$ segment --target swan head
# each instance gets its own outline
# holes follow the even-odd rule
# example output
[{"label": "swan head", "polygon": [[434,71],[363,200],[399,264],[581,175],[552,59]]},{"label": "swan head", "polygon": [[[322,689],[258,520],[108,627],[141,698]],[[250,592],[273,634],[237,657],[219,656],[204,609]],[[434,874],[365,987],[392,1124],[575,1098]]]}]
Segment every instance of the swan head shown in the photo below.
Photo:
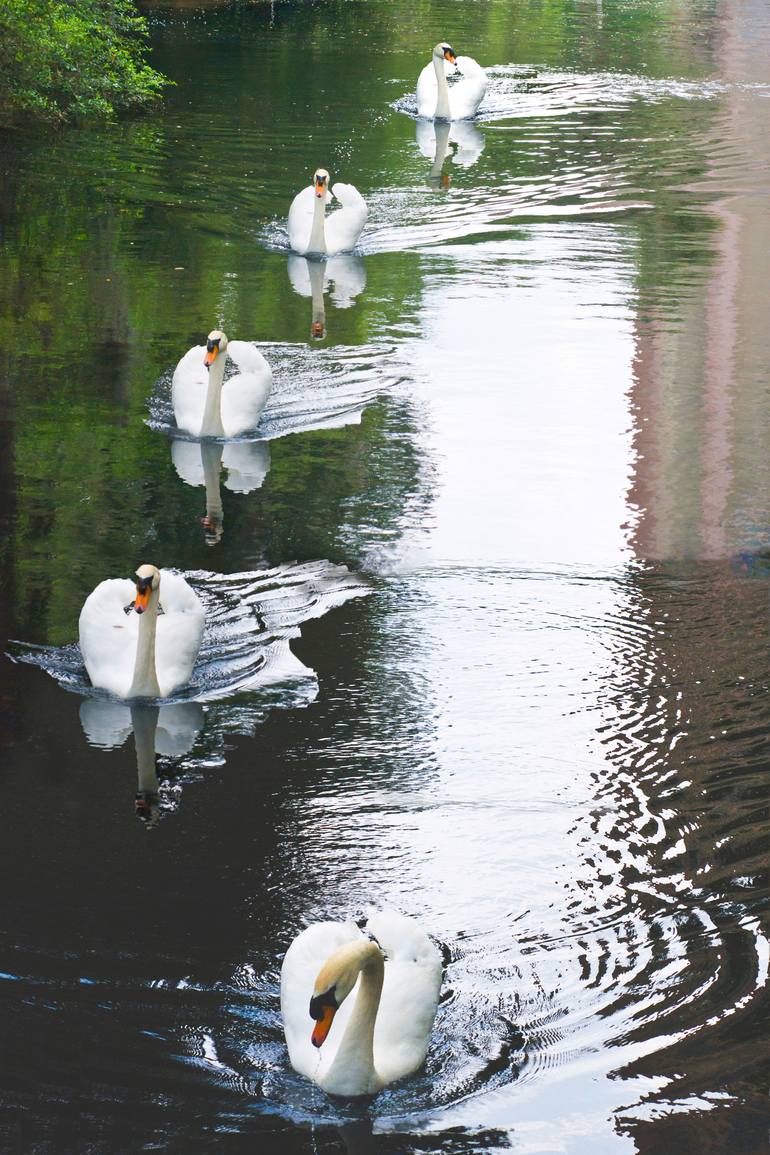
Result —
[{"label": "swan head", "polygon": [[455,65],[457,57],[453,48],[445,42],[441,42],[436,45],[433,51],[433,57],[439,59],[443,59]]},{"label": "swan head", "polygon": [[136,598],[129,608],[133,608],[138,614],[142,614],[148,607],[152,594],[159,590],[160,580],[160,574],[157,568],[151,565],[142,565],[136,572]]},{"label": "swan head", "polygon": [[199,519],[204,529],[204,538],[206,546],[213,546],[219,543],[223,535],[223,516],[209,513]]},{"label": "swan head", "polygon": [[204,357],[204,365],[209,368],[219,354],[225,352],[227,348],[228,340],[225,334],[219,330],[214,330],[208,334],[207,340],[206,351]]},{"label": "swan head", "polygon": [[329,1033],[336,1012],[353,989],[361,971],[383,957],[383,953],[378,943],[369,937],[343,945],[329,957],[317,976],[309,1008],[310,1016],[316,1020],[311,1039],[314,1046],[320,1048]]},{"label": "swan head", "polygon": [[330,177],[328,171],[322,168],[318,168],[314,174],[313,179],[316,197],[320,198],[324,196],[327,190]]}]

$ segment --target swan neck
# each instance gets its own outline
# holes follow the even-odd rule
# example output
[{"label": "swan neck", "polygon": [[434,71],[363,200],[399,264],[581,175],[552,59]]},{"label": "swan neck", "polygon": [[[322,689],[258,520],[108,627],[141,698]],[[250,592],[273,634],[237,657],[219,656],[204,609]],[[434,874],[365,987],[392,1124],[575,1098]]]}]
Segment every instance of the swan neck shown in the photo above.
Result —
[{"label": "swan neck", "polygon": [[308,266],[311,289],[312,306],[311,333],[318,336],[324,336],[325,326],[324,277],[326,266],[326,262],[308,262]]},{"label": "swan neck", "polygon": [[208,370],[208,384],[201,427],[200,436],[224,437],[224,432],[221,415],[221,394],[224,377],[226,353],[222,352],[218,355]]},{"label": "swan neck", "polygon": [[441,119],[450,120],[451,118],[449,99],[449,94],[444,61],[442,57],[438,57],[434,56],[434,65],[437,81],[437,103],[435,115],[435,119]]},{"label": "swan neck", "polygon": [[155,647],[157,623],[158,597],[158,590],[153,590],[147,608],[140,617],[138,629],[138,640],[133,677],[128,697],[142,697],[157,698],[161,696],[157,676],[155,661]]},{"label": "swan neck", "polygon": [[381,1082],[375,1069],[373,1044],[375,1023],[379,1007],[384,977],[384,963],[382,954],[378,951],[361,969],[359,989],[351,1015],[329,1072],[340,1094],[358,1094],[372,1092],[380,1088]]},{"label": "swan neck", "polygon": [[139,792],[156,794],[158,790],[158,782],[156,770],[155,740],[159,711],[158,707],[136,705],[131,707],[131,718],[136,752]]},{"label": "swan neck", "polygon": [[315,200],[312,225],[308,247],[308,253],[326,254],[325,228],[326,194],[320,197],[314,196]]},{"label": "swan neck", "polygon": [[223,513],[220,486],[220,476],[223,451],[224,447],[220,444],[201,444],[201,452],[206,496],[207,516],[212,517],[221,517]]},{"label": "swan neck", "polygon": [[434,159],[430,175],[435,178],[441,176],[448,149],[450,126],[447,122],[435,125],[436,146]]}]

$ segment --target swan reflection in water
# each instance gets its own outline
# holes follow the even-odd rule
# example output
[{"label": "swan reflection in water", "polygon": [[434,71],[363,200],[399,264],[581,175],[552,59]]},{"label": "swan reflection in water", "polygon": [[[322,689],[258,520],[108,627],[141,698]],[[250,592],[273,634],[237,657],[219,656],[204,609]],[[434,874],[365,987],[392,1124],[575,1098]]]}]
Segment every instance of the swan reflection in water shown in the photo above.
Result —
[{"label": "swan reflection in water", "polygon": [[137,702],[130,705],[110,700],[90,698],[82,701],[79,712],[81,724],[89,744],[102,748],[113,749],[121,747],[133,730],[138,776],[135,806],[137,815],[150,825],[156,824],[160,817],[159,789],[156,756],[179,758],[189,753],[204,724],[204,714],[201,705],[195,702],[180,702],[160,706]]},{"label": "swan reflection in water", "polygon": [[444,163],[449,155],[453,164],[466,168],[474,165],[485,148],[485,137],[476,124],[470,121],[435,121],[422,118],[416,121],[416,142],[422,155],[433,162],[428,178],[446,188],[451,181],[451,175],[443,172]]},{"label": "swan reflection in water", "polygon": [[262,441],[240,442],[190,441],[174,439],[171,446],[172,460],[178,475],[187,484],[194,487],[204,486],[206,493],[206,515],[201,518],[207,545],[215,545],[222,539],[224,517],[220,486],[222,467],[226,470],[224,485],[228,490],[238,493],[248,493],[261,487],[271,467],[271,456],[268,442]]},{"label": "swan reflection in water", "polygon": [[357,296],[366,288],[366,275],[364,261],[360,256],[350,253],[341,254],[324,260],[310,259],[293,253],[288,256],[288,275],[294,290],[298,295],[312,299],[311,336],[320,341],[326,334],[325,306],[324,293],[329,292],[334,306],[342,309],[352,307]]}]

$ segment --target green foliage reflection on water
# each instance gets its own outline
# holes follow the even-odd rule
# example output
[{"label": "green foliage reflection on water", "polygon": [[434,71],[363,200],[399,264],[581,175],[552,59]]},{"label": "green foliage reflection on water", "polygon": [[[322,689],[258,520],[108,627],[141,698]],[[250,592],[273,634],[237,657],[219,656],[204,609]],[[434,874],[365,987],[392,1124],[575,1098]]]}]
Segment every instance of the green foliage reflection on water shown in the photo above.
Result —
[{"label": "green foliage reflection on water", "polygon": [[[163,106],[141,121],[7,142],[1,212],[0,347],[7,390],[6,461],[12,461],[14,497],[3,512],[11,530],[5,558],[16,583],[16,636],[58,643],[74,638],[79,607],[89,589],[107,575],[128,573],[140,561],[228,570],[318,556],[358,564],[362,551],[343,527],[353,521],[395,533],[409,495],[422,489],[418,416],[390,401],[369,411],[360,427],[296,435],[272,443],[272,469],[263,488],[249,496],[224,493],[226,533],[215,555],[206,549],[197,519],[203,511],[202,491],[182,485],[171,464],[167,440],[144,425],[146,398],[181,353],[216,323],[240,338],[307,341],[311,302],[293,293],[283,253],[266,250],[259,235],[284,216],[292,194],[319,159],[372,195],[425,185],[426,166],[415,150],[413,122],[388,106],[412,85],[429,45],[446,33],[485,63],[544,63],[555,67],[708,76],[708,49],[690,44],[668,7],[656,2],[610,5],[599,23],[594,3],[469,3],[452,9],[452,29],[447,29],[445,3],[378,3],[275,6],[274,25],[267,6],[165,16],[151,27],[156,63],[177,83]],[[704,112],[695,102],[691,108],[638,107],[591,135],[594,160],[584,161],[581,135],[573,131],[560,155],[521,146],[521,121],[486,127],[487,149],[475,169],[456,175],[454,190],[496,189],[512,179],[558,180],[560,162],[624,169],[631,187],[655,196],[655,211],[624,225],[641,288],[650,297],[692,263],[692,248],[682,241],[682,198],[657,177],[675,154],[689,175],[702,163],[690,131]],[[367,289],[349,309],[329,308],[328,343],[396,342],[415,322],[426,267],[420,252],[389,252],[366,258]],[[699,217],[700,263],[708,259],[708,231]]]}]

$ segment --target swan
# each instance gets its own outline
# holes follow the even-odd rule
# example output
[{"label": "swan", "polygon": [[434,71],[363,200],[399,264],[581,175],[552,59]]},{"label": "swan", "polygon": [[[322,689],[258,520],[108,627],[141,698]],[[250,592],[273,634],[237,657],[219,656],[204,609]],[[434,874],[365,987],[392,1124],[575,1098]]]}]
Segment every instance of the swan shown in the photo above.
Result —
[{"label": "swan", "polygon": [[[142,702],[126,703],[107,698],[85,697],[81,703],[79,711],[80,723],[89,745],[104,749],[119,749],[135,729],[136,717],[150,716],[155,707]],[[154,752],[167,758],[178,758],[189,753],[204,724],[203,706],[193,701],[162,703],[157,709],[154,731]]]},{"label": "swan", "polygon": [[172,461],[179,477],[187,484],[194,487],[203,486],[206,492],[206,514],[201,520],[204,528],[206,544],[216,545],[223,536],[224,513],[220,488],[220,474],[223,466],[228,472],[223,485],[232,492],[247,493],[261,487],[271,468],[271,456],[269,444],[264,441],[232,442],[225,444],[214,441],[189,441],[176,438],[172,440],[171,449]]},{"label": "swan", "polygon": [[[188,682],[200,647],[204,624],[204,612],[199,598],[180,575],[143,564],[136,572],[136,583],[123,579],[109,579],[100,583],[85,601],[79,619],[80,649],[92,684],[121,698],[165,698]],[[163,602],[159,601],[161,584],[163,588]]]},{"label": "swan", "polygon": [[[422,71],[418,79],[416,92],[418,116],[432,119],[447,120],[461,120],[473,117],[476,113],[485,93],[487,85],[486,71],[471,57],[458,57],[447,43],[439,43],[434,48],[431,62]],[[450,87],[447,82],[447,63],[455,66],[455,72],[462,73],[462,78]]]},{"label": "swan", "polygon": [[159,706],[137,701],[127,704],[108,699],[86,698],[81,704],[79,712],[81,725],[89,744],[106,749],[120,748],[133,731],[138,775],[135,809],[139,817],[151,823],[157,821],[159,787],[156,764],[156,754],[170,758],[179,758],[189,753],[204,724],[203,709],[199,703],[189,701],[163,704]]},{"label": "swan", "polygon": [[325,319],[326,315],[324,293],[331,288],[331,299],[337,308],[349,308],[354,304],[356,297],[366,288],[366,274],[363,259],[359,256],[351,253],[341,254],[324,261],[310,260],[293,253],[288,256],[287,270],[292,287],[298,295],[312,298],[311,337],[322,340],[326,332]]},{"label": "swan", "polygon": [[473,165],[478,159],[485,147],[485,139],[478,127],[470,121],[457,121],[453,122],[418,119],[416,123],[416,143],[422,155],[433,162],[429,178],[449,184],[448,174],[443,174],[443,167],[447,156],[451,154],[452,165],[467,168]]},{"label": "swan", "polygon": [[[281,973],[281,1010],[291,1066],[331,1094],[353,1096],[374,1094],[389,1083],[412,1073],[423,1063],[438,1004],[443,967],[439,951],[412,919],[391,910],[370,914],[363,933],[355,923],[322,922],[309,926],[294,939],[284,958]],[[345,1001],[355,988],[355,998]],[[310,1020],[316,1020],[311,1033]]]},{"label": "swan", "polygon": [[[368,212],[365,200],[353,185],[337,182],[329,193],[328,187],[329,173],[324,169],[320,168],[315,171],[312,184],[305,187],[294,199],[289,209],[288,220],[289,243],[292,250],[302,255],[331,256],[354,249],[367,218]],[[340,202],[341,208],[326,217],[326,207],[333,197]]]},{"label": "swan", "polygon": [[[230,341],[221,330],[213,330],[208,336],[206,346],[193,346],[180,360],[175,369],[172,381],[172,402],[178,427],[197,437],[234,437],[256,428],[272,387],[272,370],[262,354],[248,341]],[[224,382],[225,365],[229,356],[240,371]]]}]

